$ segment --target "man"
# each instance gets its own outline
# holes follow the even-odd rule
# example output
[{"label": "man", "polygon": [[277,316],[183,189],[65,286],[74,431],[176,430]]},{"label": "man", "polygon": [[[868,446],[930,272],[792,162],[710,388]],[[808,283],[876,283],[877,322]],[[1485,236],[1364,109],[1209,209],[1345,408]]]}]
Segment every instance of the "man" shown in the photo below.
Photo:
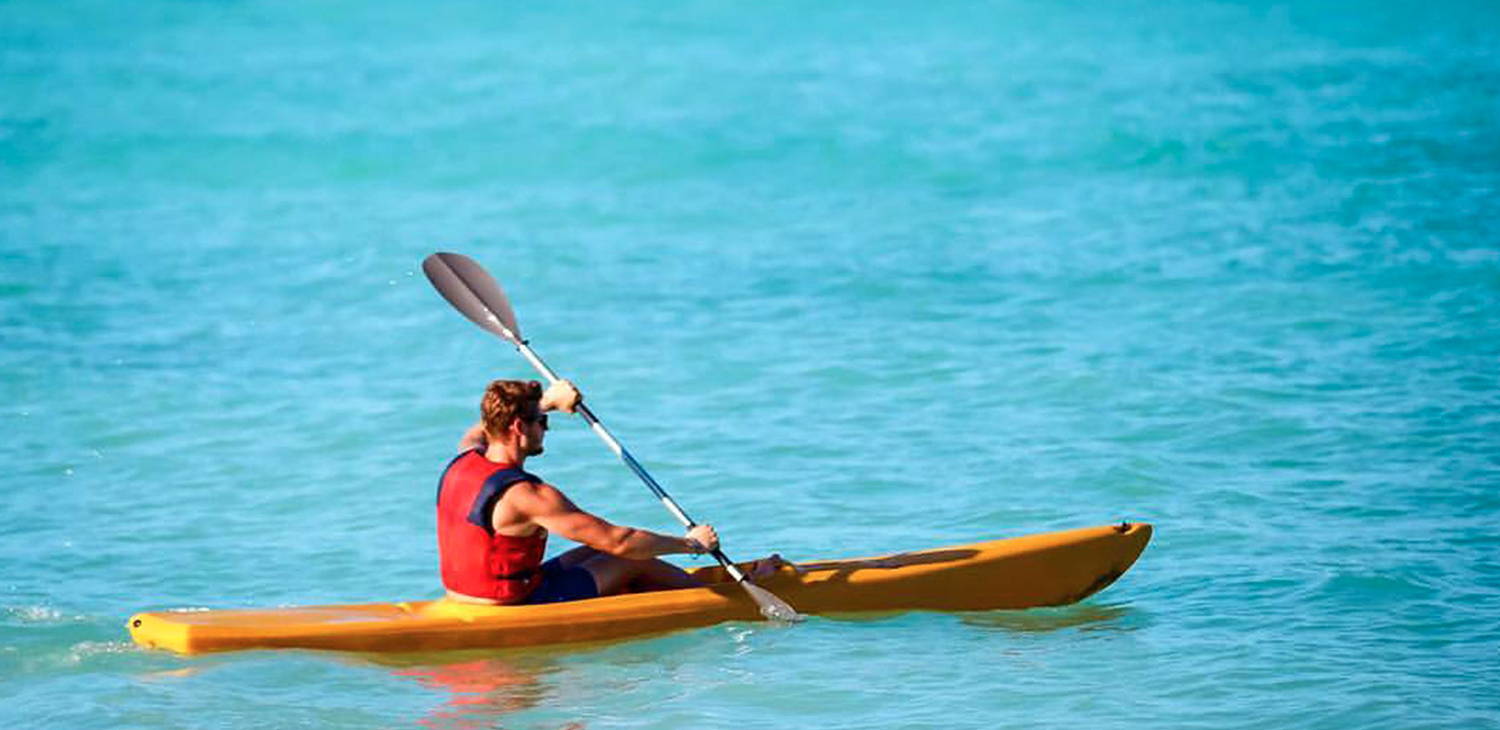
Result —
[{"label": "man", "polygon": [[[442,578],[451,600],[494,604],[551,603],[633,591],[644,591],[698,586],[698,582],[679,568],[656,557],[669,554],[699,554],[717,549],[719,537],[710,525],[697,525],[681,538],[613,524],[577,507],[558,488],[523,470],[527,457],[542,455],[549,411],[575,412],[583,397],[569,381],[558,381],[544,392],[536,381],[496,380],[489,385],[481,403],[481,420],[460,440],[461,453],[449,464],[440,482],[437,509]],[[542,561],[549,532],[583,544],[551,560]],[[757,574],[781,565],[775,556],[756,570]]]}]

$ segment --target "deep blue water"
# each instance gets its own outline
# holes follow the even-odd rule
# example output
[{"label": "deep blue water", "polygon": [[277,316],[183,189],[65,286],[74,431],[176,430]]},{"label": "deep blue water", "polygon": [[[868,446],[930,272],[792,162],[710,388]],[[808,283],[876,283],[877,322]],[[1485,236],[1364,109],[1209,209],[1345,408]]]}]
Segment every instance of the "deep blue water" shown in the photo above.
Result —
[{"label": "deep blue water", "polygon": [[[1500,120],[1500,11],[1485,2],[694,3],[17,2],[2,1],[0,22],[0,727],[304,727],[881,728],[1101,727],[1396,728],[1500,726]],[[382,663],[298,652],[183,659],[133,648],[122,625],[135,610],[417,599],[437,594],[431,491],[488,378],[529,376],[518,356],[453,313],[420,275],[420,259],[440,248],[474,255],[507,286],[529,338],[693,515],[715,524],[736,557],[778,551],[795,560],[867,555],[1130,519],[1153,522],[1158,534],[1136,567],[1105,593],[1064,610],[812,620],[789,630],[734,624],[623,643]],[[672,519],[580,424],[557,424],[537,470],[610,519],[667,531]]]}]

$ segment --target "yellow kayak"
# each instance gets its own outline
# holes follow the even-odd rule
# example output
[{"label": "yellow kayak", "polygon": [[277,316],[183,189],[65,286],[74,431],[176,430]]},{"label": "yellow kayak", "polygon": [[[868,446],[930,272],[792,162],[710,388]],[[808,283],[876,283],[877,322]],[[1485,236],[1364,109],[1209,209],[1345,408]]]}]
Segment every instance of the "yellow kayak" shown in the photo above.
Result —
[{"label": "yellow kayak", "polygon": [[[755,603],[716,566],[694,572],[707,585],[697,588],[611,596],[572,602],[530,606],[482,606],[442,600],[261,609],[144,612],[131,617],[127,625],[137,645],[187,654],[248,649],[294,648],[368,652],[423,652],[605,640],[761,617]],[[1149,523],[1123,523],[868,558],[802,563],[756,581],[806,615],[867,611],[1015,609],[1072,604],[1110,585],[1134,563],[1153,534]]]}]

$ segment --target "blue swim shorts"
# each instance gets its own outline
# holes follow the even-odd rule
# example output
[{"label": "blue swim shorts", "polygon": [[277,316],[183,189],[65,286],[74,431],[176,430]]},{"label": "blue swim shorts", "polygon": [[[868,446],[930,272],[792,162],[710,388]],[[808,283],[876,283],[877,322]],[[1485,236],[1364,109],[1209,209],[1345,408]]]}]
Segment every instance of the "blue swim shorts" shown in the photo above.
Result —
[{"label": "blue swim shorts", "polygon": [[560,565],[558,557],[544,562],[539,568],[542,574],[541,585],[526,599],[525,604],[543,604],[586,599],[598,597],[599,592],[592,575],[589,571],[579,566],[565,568]]}]

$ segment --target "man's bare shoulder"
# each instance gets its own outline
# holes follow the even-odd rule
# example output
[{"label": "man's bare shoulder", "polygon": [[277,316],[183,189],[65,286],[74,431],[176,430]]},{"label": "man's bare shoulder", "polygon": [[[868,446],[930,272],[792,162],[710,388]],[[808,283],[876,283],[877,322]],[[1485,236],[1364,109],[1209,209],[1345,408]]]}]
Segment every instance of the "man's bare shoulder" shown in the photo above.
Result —
[{"label": "man's bare shoulder", "polygon": [[546,482],[528,480],[515,483],[506,491],[503,502],[520,512],[531,515],[548,513],[573,508],[572,503],[560,489]]},{"label": "man's bare shoulder", "polygon": [[527,480],[514,483],[506,489],[493,510],[492,523],[498,533],[514,535],[529,535],[541,526],[534,521],[577,510],[564,494],[555,487],[544,482]]}]

